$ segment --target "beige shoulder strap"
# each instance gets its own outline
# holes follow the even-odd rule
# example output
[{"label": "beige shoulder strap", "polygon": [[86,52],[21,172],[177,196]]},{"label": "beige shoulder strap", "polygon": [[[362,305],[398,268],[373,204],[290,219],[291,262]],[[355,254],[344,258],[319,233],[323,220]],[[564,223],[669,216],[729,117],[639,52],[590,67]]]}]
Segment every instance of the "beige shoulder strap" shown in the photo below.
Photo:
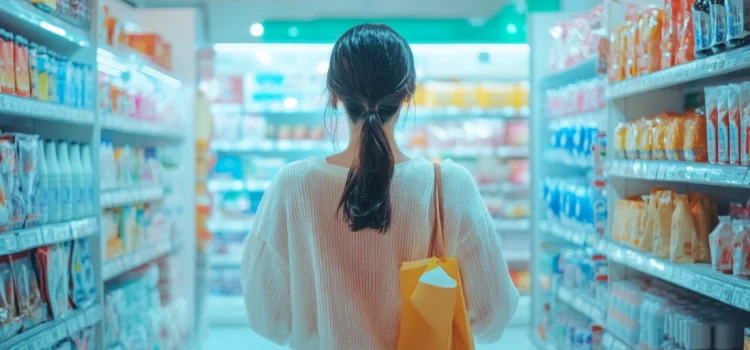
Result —
[{"label": "beige shoulder strap", "polygon": [[431,237],[430,248],[430,256],[441,257],[445,257],[444,236],[443,228],[444,224],[443,219],[444,212],[443,211],[442,184],[441,167],[439,163],[434,163],[434,179],[435,177],[434,189],[435,221],[434,230]]}]

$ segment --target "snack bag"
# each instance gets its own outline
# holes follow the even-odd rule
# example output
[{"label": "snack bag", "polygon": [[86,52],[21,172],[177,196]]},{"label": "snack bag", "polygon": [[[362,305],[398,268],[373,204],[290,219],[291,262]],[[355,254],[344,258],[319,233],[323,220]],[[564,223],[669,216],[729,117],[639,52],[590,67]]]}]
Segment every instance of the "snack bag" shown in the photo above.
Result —
[{"label": "snack bag", "polygon": [[20,176],[20,180],[21,194],[23,198],[22,202],[25,204],[23,223],[23,227],[33,227],[39,225],[39,206],[37,194],[39,179],[37,175],[38,160],[39,138],[37,135],[15,134],[17,146],[18,165]]},{"label": "snack bag", "polygon": [[639,153],[638,151],[640,127],[641,120],[637,120],[628,123],[628,128],[625,139],[625,143],[626,159],[639,159]]},{"label": "snack bag", "polygon": [[714,54],[717,54],[726,50],[727,46],[727,12],[725,4],[726,0],[709,0],[711,23],[711,48]]},{"label": "snack bag", "polygon": [[622,26],[619,26],[610,33],[610,46],[609,44],[610,51],[608,59],[609,62],[608,77],[610,83],[616,82],[620,80],[621,73],[622,67],[620,63],[622,56],[620,50],[619,52],[621,46],[619,41],[620,39],[620,32]]},{"label": "snack bag", "polygon": [[20,317],[18,317],[15,293],[15,283],[10,262],[9,256],[2,256],[0,259],[0,288],[0,341],[5,341],[22,329],[22,324]]},{"label": "snack bag", "polygon": [[695,229],[696,234],[693,238],[692,246],[693,260],[698,263],[707,263],[711,261],[710,254],[709,235],[712,227],[711,212],[712,200],[707,196],[696,193],[690,193],[690,212]]},{"label": "snack bag", "polygon": [[641,121],[639,129],[638,137],[636,138],[638,143],[638,153],[639,159],[646,160],[651,160],[653,147],[652,141],[653,141],[652,135],[653,131],[654,123],[652,119],[645,119]]},{"label": "snack bag", "polygon": [[677,55],[675,58],[675,64],[677,65],[689,62],[695,60],[695,55],[697,35],[694,30],[694,14],[692,10],[695,0],[682,0],[682,10],[683,18],[681,23],[678,27],[678,50]]},{"label": "snack bag", "polygon": [[718,162],[721,164],[728,164],[729,160],[729,111],[728,107],[729,97],[729,86],[720,86],[718,91],[717,100],[718,125],[717,150]]},{"label": "snack bag", "polygon": [[706,119],[703,110],[697,110],[688,112],[684,118],[684,136],[683,157],[685,161],[694,162],[707,162]]},{"label": "snack bag", "polygon": [[733,275],[744,278],[750,278],[750,242],[747,240],[750,239],[750,221],[742,219],[740,220],[733,220],[732,225],[733,239],[732,237],[733,255]]},{"label": "snack bag", "polygon": [[675,65],[675,59],[678,49],[678,27],[682,20],[682,15],[681,0],[664,0],[664,9],[666,16],[666,23],[662,24],[661,37],[661,61],[660,65],[661,69],[669,68]]},{"label": "snack bag", "polygon": [[708,161],[713,164],[717,164],[719,162],[718,157],[719,111],[718,113],[718,88],[714,87],[708,87],[704,89],[705,95],[705,99],[707,120],[706,124],[707,134],[707,147]]},{"label": "snack bag", "polygon": [[740,123],[741,127],[741,141],[742,145],[741,156],[742,157],[741,161],[742,165],[750,165],[750,82],[744,82],[740,84],[740,107],[741,119]]},{"label": "snack bag", "polygon": [[719,216],[719,223],[709,236],[710,248],[712,267],[717,271],[727,274],[732,274],[733,264],[732,239],[733,239],[731,223],[729,216]]},{"label": "snack bag", "polygon": [[728,160],[729,164],[740,164],[742,157],[741,132],[741,126],[740,85],[736,84],[729,84],[727,89],[728,95],[728,100],[727,104],[728,112],[729,136],[729,155]]},{"label": "snack bag", "polygon": [[642,217],[643,221],[641,225],[642,229],[639,234],[638,243],[636,246],[640,251],[647,252],[651,252],[653,249],[653,235],[655,226],[655,215],[656,197],[653,195],[655,191],[651,190],[651,195],[643,196],[645,206]]},{"label": "snack bag", "polygon": [[645,46],[645,62],[642,68],[642,73],[649,72],[654,72],[664,68],[661,67],[662,56],[661,37],[662,31],[666,23],[666,12],[661,9],[654,9],[649,11],[650,12],[646,34],[641,33],[641,41],[643,42],[645,35],[645,43],[641,44]]},{"label": "snack bag", "polygon": [[628,222],[629,227],[628,234],[626,238],[629,245],[636,247],[639,245],[639,234],[643,231],[643,227],[644,221],[643,216],[645,216],[645,209],[644,200],[640,199],[630,201],[631,208],[630,210],[632,217]]},{"label": "snack bag", "polygon": [[675,193],[670,190],[663,190],[656,193],[657,198],[656,223],[654,233],[654,238],[653,251],[655,256],[661,258],[668,258],[670,255],[670,249],[672,218],[674,210],[674,201]]},{"label": "snack bag", "polygon": [[639,24],[643,15],[641,15],[636,21],[627,21],[626,24],[627,28],[626,35],[626,41],[627,39],[625,50],[626,57],[625,66],[625,70],[626,78],[632,78],[638,75],[636,51],[636,48],[639,44]]},{"label": "snack bag", "polygon": [[16,190],[17,186],[17,160],[15,142],[9,137],[0,136],[0,177],[2,177],[2,184],[4,185],[3,192],[5,196],[5,204],[0,214],[7,212],[7,220],[4,215],[0,215],[0,228],[3,230],[9,230],[13,229],[20,219],[20,208],[16,208],[19,198]]},{"label": "snack bag", "polygon": [[94,275],[90,252],[90,243],[89,238],[82,238],[74,241],[70,261],[71,280],[70,287],[70,295],[71,303],[78,309],[86,307],[94,302],[96,297],[96,288],[94,280]]},{"label": "snack bag", "polygon": [[628,201],[622,199],[617,201],[615,209],[615,213],[613,222],[612,231],[612,236],[613,240],[619,242],[623,241],[625,225],[628,214]]},{"label": "snack bag", "polygon": [[684,119],[679,117],[676,118],[672,118],[669,122],[665,134],[665,148],[666,158],[669,160],[683,161],[684,131]]},{"label": "snack bag", "polygon": [[653,160],[665,160],[666,158],[665,146],[664,142],[666,131],[666,126],[670,118],[665,115],[667,114],[660,114],[653,120],[651,133],[652,155]]},{"label": "snack bag", "polygon": [[746,5],[745,0],[726,0],[727,18],[727,22],[728,26],[727,31],[727,39],[730,47],[738,47],[746,45],[750,42],[750,1]]},{"label": "snack bag", "polygon": [[696,232],[692,217],[690,213],[688,199],[688,195],[677,195],[674,199],[674,210],[672,215],[671,224],[670,250],[669,255],[670,261],[677,263],[693,263],[693,249],[692,242]]},{"label": "snack bag", "polygon": [[24,331],[47,320],[47,305],[43,303],[41,296],[37,275],[32,263],[32,258],[28,252],[22,252],[11,257],[11,264],[13,271],[15,284],[16,298],[18,308],[18,312],[22,320]]},{"label": "snack bag", "polygon": [[628,131],[628,127],[627,123],[621,123],[623,122],[617,124],[614,131],[614,140],[615,158],[622,159],[626,159],[625,145],[626,143],[626,134]]}]

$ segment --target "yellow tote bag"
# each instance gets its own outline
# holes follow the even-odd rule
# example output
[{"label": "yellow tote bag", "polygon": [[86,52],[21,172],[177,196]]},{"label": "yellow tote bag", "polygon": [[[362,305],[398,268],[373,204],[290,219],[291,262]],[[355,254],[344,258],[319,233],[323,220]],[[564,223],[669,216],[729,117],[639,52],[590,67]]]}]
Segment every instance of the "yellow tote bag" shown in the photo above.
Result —
[{"label": "yellow tote bag", "polygon": [[434,164],[435,174],[435,199],[436,217],[435,229],[431,237],[429,258],[417,261],[403,262],[400,272],[401,319],[398,340],[398,350],[474,350],[474,344],[457,259],[453,257],[445,257],[443,234],[443,211],[441,169],[439,164]]}]

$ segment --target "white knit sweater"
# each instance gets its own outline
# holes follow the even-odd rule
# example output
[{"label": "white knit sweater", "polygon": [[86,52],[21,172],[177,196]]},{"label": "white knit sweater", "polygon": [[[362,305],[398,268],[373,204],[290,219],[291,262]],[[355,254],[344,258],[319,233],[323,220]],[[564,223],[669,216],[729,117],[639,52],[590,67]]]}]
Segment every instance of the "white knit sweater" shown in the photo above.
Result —
[{"label": "white knit sweater", "polygon": [[[401,263],[426,258],[434,220],[433,189],[434,173],[431,163],[421,158],[397,164],[391,187],[392,219],[390,230],[382,235],[370,229],[352,233],[336,210],[349,169],[329,164],[319,157],[289,164],[278,173],[264,196],[246,243],[242,260],[243,292],[251,328],[259,334],[279,344],[302,350],[380,350],[395,349],[399,324],[399,272]],[[519,295],[511,281],[492,220],[468,171],[450,160],[442,163],[446,255],[457,257],[460,265],[473,331],[478,342],[496,342],[516,309]]]}]

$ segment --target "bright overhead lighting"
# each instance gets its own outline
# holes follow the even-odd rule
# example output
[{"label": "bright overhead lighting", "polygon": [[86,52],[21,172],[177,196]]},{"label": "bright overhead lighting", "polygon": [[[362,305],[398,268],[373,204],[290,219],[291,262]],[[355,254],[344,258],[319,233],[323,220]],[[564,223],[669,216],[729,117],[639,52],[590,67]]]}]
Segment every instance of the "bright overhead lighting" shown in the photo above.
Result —
[{"label": "bright overhead lighting", "polygon": [[296,37],[299,35],[299,31],[298,27],[294,26],[293,26],[288,29],[288,35],[291,37]]},{"label": "bright overhead lighting", "polygon": [[517,32],[517,28],[516,25],[512,24],[508,24],[506,28],[507,32],[513,34],[515,34]]},{"label": "bright overhead lighting", "polygon": [[67,35],[66,29],[65,31],[64,29],[51,24],[45,21],[41,21],[40,26],[44,29],[64,37]]},{"label": "bright overhead lighting", "polygon": [[258,51],[260,52],[256,53],[256,59],[260,62],[266,65],[270,65],[272,63],[272,59],[270,55],[267,52],[263,51]]},{"label": "bright overhead lighting", "polygon": [[163,82],[167,84],[176,88],[180,88],[182,86],[182,82],[163,73],[150,67],[146,66],[142,66],[140,70],[143,73]]},{"label": "bright overhead lighting", "polygon": [[329,67],[328,62],[324,61],[322,61],[318,63],[316,67],[318,73],[321,74],[326,74],[328,71]]},{"label": "bright overhead lighting", "polygon": [[288,109],[292,109],[296,108],[298,104],[298,100],[296,98],[292,97],[287,97],[284,101],[283,103],[285,108]]},{"label": "bright overhead lighting", "polygon": [[264,31],[264,26],[260,23],[254,23],[250,26],[249,30],[250,34],[255,37],[259,37],[263,35]]}]

